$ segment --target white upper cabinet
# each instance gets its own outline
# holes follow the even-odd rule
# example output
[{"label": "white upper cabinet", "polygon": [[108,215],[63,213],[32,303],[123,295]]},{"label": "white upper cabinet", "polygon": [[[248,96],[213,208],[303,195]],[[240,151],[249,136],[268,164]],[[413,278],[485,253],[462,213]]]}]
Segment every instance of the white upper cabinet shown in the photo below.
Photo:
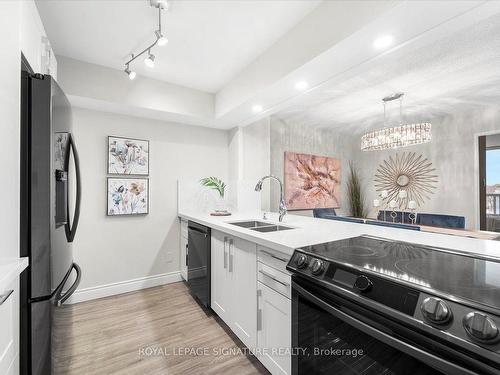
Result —
[{"label": "white upper cabinet", "polygon": [[57,62],[49,41],[47,38],[44,27],[35,4],[33,0],[21,1],[21,15],[20,38],[21,50],[31,67],[35,73],[49,74],[57,80]]}]

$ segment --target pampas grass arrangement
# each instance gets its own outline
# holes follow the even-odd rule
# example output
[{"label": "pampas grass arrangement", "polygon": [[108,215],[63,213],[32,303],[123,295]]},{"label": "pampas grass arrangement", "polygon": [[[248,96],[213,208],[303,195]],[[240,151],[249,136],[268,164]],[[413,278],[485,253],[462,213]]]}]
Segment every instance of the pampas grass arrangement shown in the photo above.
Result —
[{"label": "pampas grass arrangement", "polygon": [[367,209],[365,205],[365,199],[363,191],[361,185],[361,180],[358,172],[351,161],[349,164],[349,174],[347,184],[347,191],[350,210],[353,217],[359,218],[363,218],[367,217],[368,213]]}]

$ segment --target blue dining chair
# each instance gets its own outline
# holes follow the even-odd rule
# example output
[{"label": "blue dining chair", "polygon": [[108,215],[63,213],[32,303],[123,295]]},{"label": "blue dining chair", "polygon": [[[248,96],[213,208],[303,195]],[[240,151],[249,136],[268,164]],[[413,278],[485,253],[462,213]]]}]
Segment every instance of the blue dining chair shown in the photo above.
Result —
[{"label": "blue dining chair", "polygon": [[316,208],[314,209],[313,210],[313,216],[316,218],[321,218],[328,219],[332,216],[337,216],[334,208]]},{"label": "blue dining chair", "polygon": [[388,222],[380,221],[372,221],[368,220],[364,223],[371,225],[383,226],[388,227],[394,228],[411,230],[420,231],[420,227],[413,225],[397,223]]},{"label": "blue dining chair", "polygon": [[465,217],[463,216],[446,215],[440,214],[435,214],[417,213],[416,224],[427,226],[446,228],[465,229]]}]

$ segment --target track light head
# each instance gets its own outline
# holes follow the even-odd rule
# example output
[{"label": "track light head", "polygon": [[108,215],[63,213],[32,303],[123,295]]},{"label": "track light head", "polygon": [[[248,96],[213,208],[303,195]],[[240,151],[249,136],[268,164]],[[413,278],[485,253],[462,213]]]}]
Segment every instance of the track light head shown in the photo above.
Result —
[{"label": "track light head", "polygon": [[150,0],[150,4],[151,6],[156,8],[168,10],[169,6],[168,2],[165,0]]},{"label": "track light head", "polygon": [[125,72],[128,76],[130,80],[134,80],[136,76],[136,72],[130,70],[128,65],[127,65],[124,71],[125,71]]},{"label": "track light head", "polygon": [[168,43],[168,39],[162,34],[160,30],[156,30],[155,33],[157,39],[156,44],[159,46],[163,46],[167,44]]},{"label": "track light head", "polygon": [[155,64],[154,62],[155,58],[155,56],[153,54],[149,53],[147,58],[144,61],[147,67],[153,68]]}]

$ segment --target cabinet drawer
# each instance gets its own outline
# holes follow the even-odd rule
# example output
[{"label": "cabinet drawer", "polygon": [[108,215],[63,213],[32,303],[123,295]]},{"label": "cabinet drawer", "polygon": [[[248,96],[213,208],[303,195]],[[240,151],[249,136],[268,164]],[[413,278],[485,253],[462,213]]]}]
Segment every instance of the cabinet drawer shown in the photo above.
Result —
[{"label": "cabinet drawer", "polygon": [[291,276],[266,265],[258,261],[258,281],[259,281],[270,288],[291,299]]},{"label": "cabinet drawer", "polygon": [[290,256],[275,250],[264,247],[259,245],[257,248],[258,254],[258,261],[263,263],[280,271],[288,274],[288,271],[286,270],[286,266],[290,258]]}]

